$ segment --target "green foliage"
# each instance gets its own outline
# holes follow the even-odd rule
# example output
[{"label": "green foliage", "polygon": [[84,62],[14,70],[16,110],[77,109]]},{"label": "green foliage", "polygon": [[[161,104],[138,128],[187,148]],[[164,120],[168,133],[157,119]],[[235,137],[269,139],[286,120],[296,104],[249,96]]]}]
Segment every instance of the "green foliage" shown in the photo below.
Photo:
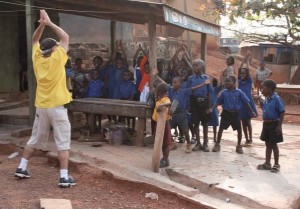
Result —
[{"label": "green foliage", "polygon": [[[237,18],[244,18],[248,20],[253,21],[259,22],[265,26],[267,31],[269,27],[274,27],[270,24],[265,24],[267,20],[280,19],[281,21],[285,21],[286,34],[279,33],[273,34],[269,38],[269,40],[285,44],[292,44],[296,41],[300,41],[300,0],[233,0],[227,8],[226,16],[229,18],[230,24],[237,24]],[[251,33],[251,37],[257,41],[260,41],[262,37],[265,42],[265,35],[260,36],[259,34],[252,35]],[[245,33],[243,37],[247,38]]]}]

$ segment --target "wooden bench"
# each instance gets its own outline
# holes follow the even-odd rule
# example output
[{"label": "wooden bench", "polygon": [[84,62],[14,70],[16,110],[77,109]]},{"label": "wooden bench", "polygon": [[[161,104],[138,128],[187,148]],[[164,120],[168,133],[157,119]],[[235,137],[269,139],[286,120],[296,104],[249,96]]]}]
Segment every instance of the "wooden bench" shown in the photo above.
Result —
[{"label": "wooden bench", "polygon": [[113,115],[121,116],[134,117],[138,118],[137,123],[137,128],[136,126],[137,132],[136,141],[135,146],[143,146],[144,130],[144,125],[146,121],[146,118],[151,118],[152,114],[152,108],[146,105],[146,103],[135,101],[119,100],[111,99],[89,98],[84,98],[82,99],[74,99],[70,104],[69,110],[75,112],[81,112],[94,114]]}]

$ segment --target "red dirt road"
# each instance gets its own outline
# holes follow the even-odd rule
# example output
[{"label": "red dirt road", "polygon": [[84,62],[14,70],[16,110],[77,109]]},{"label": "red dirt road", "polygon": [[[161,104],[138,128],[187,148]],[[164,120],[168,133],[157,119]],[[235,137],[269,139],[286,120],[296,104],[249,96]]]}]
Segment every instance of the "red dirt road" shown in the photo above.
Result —
[{"label": "red dirt road", "polygon": [[[29,167],[32,178],[19,180],[13,176],[15,169],[18,164],[20,157],[8,160],[7,156],[14,151],[4,151],[0,148],[0,186],[1,190],[0,197],[0,209],[29,209],[40,208],[40,198],[66,199],[70,199],[74,209],[120,209],[124,208],[149,209],[153,208],[158,209],[173,208],[184,209],[201,209],[202,207],[184,200],[173,194],[161,190],[149,185],[130,182],[116,179],[94,168],[84,165],[77,165],[75,171],[73,167],[71,171],[72,176],[78,181],[78,185],[71,188],[62,189],[57,187],[58,179],[58,168],[54,167],[56,163],[49,163],[48,158],[41,154],[36,155],[31,159]],[[159,196],[159,200],[153,200],[145,198],[145,193],[154,192]]]}]

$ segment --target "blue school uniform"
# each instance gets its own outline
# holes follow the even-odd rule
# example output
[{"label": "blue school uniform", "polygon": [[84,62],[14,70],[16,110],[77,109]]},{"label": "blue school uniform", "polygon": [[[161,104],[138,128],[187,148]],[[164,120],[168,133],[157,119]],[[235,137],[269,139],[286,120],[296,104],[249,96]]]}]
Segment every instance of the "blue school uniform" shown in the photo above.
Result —
[{"label": "blue school uniform", "polygon": [[241,107],[246,105],[249,101],[248,97],[239,89],[230,90],[226,89],[224,89],[221,94],[217,99],[217,104],[222,105],[223,105],[223,110],[221,115],[221,119],[220,128],[226,130],[231,125],[233,130],[241,130],[241,126],[239,114],[239,109],[240,111]]},{"label": "blue school uniform", "polygon": [[264,122],[263,123],[263,127],[260,138],[263,141],[268,141],[278,143],[283,142],[283,136],[282,132],[278,133],[276,132],[280,117],[281,114],[285,112],[285,108],[283,103],[280,97],[275,93],[272,94],[272,95],[267,98],[263,104],[263,118]]},{"label": "blue school uniform", "polygon": [[119,88],[120,94],[120,99],[124,99],[127,100],[132,97],[133,97],[133,96],[136,92],[136,88],[134,82],[131,80],[125,81],[123,80],[120,85],[120,90]]},{"label": "blue school uniform", "polygon": [[[205,82],[209,77],[209,76],[205,74],[197,75],[195,74],[191,76],[188,79],[187,83],[187,87],[190,88],[201,84]],[[213,91],[211,85],[207,85],[205,86],[200,88],[193,91],[191,95],[192,97],[197,98],[207,98],[208,93],[212,93]]]},{"label": "blue school uniform", "polygon": [[[257,116],[257,112],[256,107],[254,101],[252,97],[252,79],[250,78],[246,80],[243,80],[239,79],[238,82],[239,88],[242,92],[246,93],[245,94],[249,99],[249,103],[252,109],[256,114]],[[240,119],[243,120],[250,119],[254,117],[250,111],[246,106],[242,106],[239,112],[240,116]]]},{"label": "blue school uniform", "polygon": [[103,90],[104,84],[102,80],[100,79],[96,80],[90,80],[88,84],[87,97],[98,98],[104,97],[103,96]]},{"label": "blue school uniform", "polygon": [[222,93],[217,99],[217,104],[223,106],[223,110],[232,111],[238,111],[242,108],[241,107],[246,105],[250,101],[248,97],[239,89],[235,89],[231,91],[227,90],[229,89],[224,89]]},{"label": "blue school uniform", "polygon": [[[219,126],[219,112],[217,108],[215,108],[212,113],[211,115],[211,119],[208,122],[208,126]],[[221,86],[215,86],[217,87],[213,87],[213,93],[211,95],[211,107],[216,103],[217,99],[217,97],[222,88]]]},{"label": "blue school uniform", "polygon": [[181,88],[184,88],[182,89],[187,88],[188,83],[186,79],[185,81],[182,81]]},{"label": "blue school uniform", "polygon": [[187,129],[188,127],[188,117],[187,113],[188,105],[188,99],[191,93],[192,92],[190,88],[184,88],[186,89],[181,88],[176,91],[171,87],[169,85],[168,91],[168,95],[170,99],[171,103],[172,102],[175,100],[179,101],[178,102],[178,105],[170,121],[170,124],[172,128],[176,128],[174,127],[178,126],[183,129]]},{"label": "blue school uniform", "polygon": [[66,68],[66,76],[72,78],[73,78],[75,73],[74,72],[72,68]]},{"label": "blue school uniform", "polygon": [[178,101],[178,105],[176,111],[177,112],[182,111],[186,111],[188,108],[188,100],[191,93],[192,92],[190,88],[181,88],[176,91],[170,86],[169,86],[168,90],[168,94],[171,101],[172,103],[175,99],[176,100]]},{"label": "blue school uniform", "polygon": [[285,112],[285,108],[284,104],[281,99],[278,95],[277,93],[273,93],[270,97],[267,98],[263,104],[263,120],[279,120],[280,118],[280,114],[284,112]]},{"label": "blue school uniform", "polygon": [[107,69],[108,81],[109,83],[108,88],[108,94],[109,98],[114,99],[120,99],[120,91],[119,91],[122,80],[122,76],[123,72],[126,68],[117,68],[113,66],[109,66]]}]

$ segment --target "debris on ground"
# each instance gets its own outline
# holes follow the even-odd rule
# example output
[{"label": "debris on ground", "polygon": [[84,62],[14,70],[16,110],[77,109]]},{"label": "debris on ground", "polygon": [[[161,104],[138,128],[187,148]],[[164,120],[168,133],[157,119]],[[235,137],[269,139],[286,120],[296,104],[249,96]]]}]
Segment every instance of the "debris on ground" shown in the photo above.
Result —
[{"label": "debris on ground", "polygon": [[15,152],[13,153],[7,157],[9,158],[7,159],[12,159],[18,156],[19,154],[19,152]]},{"label": "debris on ground", "polygon": [[146,193],[145,196],[145,198],[148,198],[154,200],[158,200],[158,194],[157,194],[153,192],[149,192],[151,193]]}]

